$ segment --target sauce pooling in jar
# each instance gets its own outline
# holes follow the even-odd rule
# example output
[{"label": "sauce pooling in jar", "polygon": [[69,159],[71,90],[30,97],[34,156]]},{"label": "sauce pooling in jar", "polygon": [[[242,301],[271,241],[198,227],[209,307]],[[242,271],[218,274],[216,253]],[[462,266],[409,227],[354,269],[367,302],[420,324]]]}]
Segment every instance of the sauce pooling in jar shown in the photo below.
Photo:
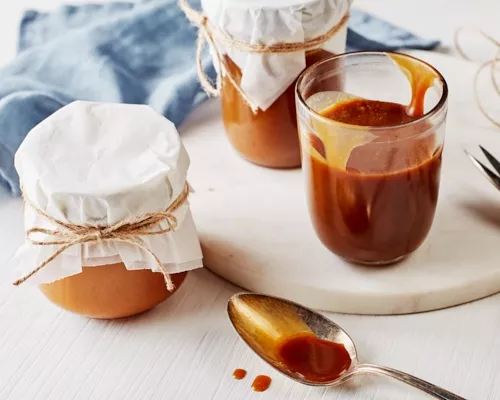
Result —
[{"label": "sauce pooling in jar", "polygon": [[[425,238],[431,226],[437,202],[441,162],[441,150],[433,153],[434,143],[432,135],[419,139],[409,140],[406,145],[400,142],[393,146],[384,141],[387,136],[356,148],[351,153],[345,169],[333,167],[324,160],[313,156],[307,158],[307,170],[311,181],[309,199],[313,223],[320,239],[333,252],[347,259],[369,262],[376,261],[393,261],[416,250]],[[359,101],[346,102],[337,109],[325,112],[325,116],[341,114],[353,123],[359,123],[361,119],[377,119],[383,121],[410,118],[404,114],[404,106],[389,103],[377,104],[364,99],[367,109],[377,110],[377,114],[355,116],[359,106]],[[403,137],[412,134],[406,129],[392,133]]]},{"label": "sauce pooling in jar", "polygon": [[[292,168],[301,166],[301,157],[297,127],[295,101],[295,81],[291,84],[281,96],[265,111],[259,110],[255,115],[226,76],[224,77],[221,96],[223,121],[227,135],[231,143],[241,156],[253,163],[272,168]],[[306,67],[332,56],[330,52],[321,49],[307,52],[306,57]],[[237,83],[241,82],[241,72],[238,67],[229,57],[224,56],[230,72]],[[332,90],[338,90],[341,84],[340,80],[336,83],[331,81]]]}]

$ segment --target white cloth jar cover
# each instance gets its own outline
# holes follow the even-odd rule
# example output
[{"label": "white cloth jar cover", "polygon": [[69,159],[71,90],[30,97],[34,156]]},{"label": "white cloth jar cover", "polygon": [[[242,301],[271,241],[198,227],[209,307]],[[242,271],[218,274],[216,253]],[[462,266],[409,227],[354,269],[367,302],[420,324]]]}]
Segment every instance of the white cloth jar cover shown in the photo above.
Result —
[{"label": "white cloth jar cover", "polygon": [[[323,35],[337,25],[349,11],[352,0],[202,0],[202,7],[209,20],[219,29],[234,39],[253,44],[274,45],[280,43],[301,43]],[[228,55],[242,71],[241,90],[264,112],[293,82],[306,67],[305,50],[288,53],[249,53],[216,43],[219,53]],[[345,50],[347,27],[345,23],[330,39],[322,44],[321,48],[336,54],[343,53]]]},{"label": "white cloth jar cover", "polygon": [[[16,154],[15,163],[21,182],[24,195],[37,207],[55,219],[73,224],[96,226],[110,226],[128,218],[165,211],[184,190],[189,162],[189,157],[181,142],[174,124],[152,110],[149,106],[83,102],[79,101],[66,106],[35,127],[28,135]],[[151,255],[133,244],[116,241],[105,241],[101,243],[87,243],[70,247],[27,281],[36,284],[52,282],[81,272],[83,266],[97,266],[123,262],[127,269],[148,269],[158,271],[157,264]],[[202,267],[202,255],[197,233],[187,201],[173,214],[177,221],[177,228],[169,233],[140,237],[145,246],[158,257],[165,271],[171,274]],[[17,276],[29,273],[59,249],[58,245],[34,245],[27,240],[14,257]],[[25,206],[25,230],[37,227],[54,230],[60,228],[37,213],[32,207]],[[55,240],[48,235],[36,233],[38,241]],[[157,226],[158,230],[168,228],[166,219]]]}]

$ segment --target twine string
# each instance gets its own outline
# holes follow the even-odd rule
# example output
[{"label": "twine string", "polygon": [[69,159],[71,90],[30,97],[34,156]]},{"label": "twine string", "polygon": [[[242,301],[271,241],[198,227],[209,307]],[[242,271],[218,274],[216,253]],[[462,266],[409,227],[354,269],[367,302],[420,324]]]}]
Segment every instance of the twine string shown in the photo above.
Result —
[{"label": "twine string", "polygon": [[482,72],[488,67],[490,71],[490,78],[494,89],[497,95],[500,97],[500,85],[495,76],[495,71],[497,70],[498,64],[497,64],[500,60],[500,42],[487,33],[480,29],[467,27],[461,27],[455,31],[454,40],[455,47],[462,58],[470,61],[472,60],[465,52],[460,42],[460,37],[466,29],[473,30],[489,42],[496,46],[497,50],[493,59],[483,62],[477,70],[474,76],[473,83],[474,97],[476,104],[483,116],[496,126],[500,128],[500,121],[491,115],[484,106],[479,93],[479,79]]},{"label": "twine string", "polygon": [[[90,226],[70,223],[58,220],[39,208],[24,194],[25,205],[29,206],[39,215],[56,226],[55,230],[38,227],[31,228],[26,233],[26,240],[34,246],[61,246],[49,257],[30,272],[16,280],[13,284],[17,286],[25,282],[53,261],[68,249],[76,245],[95,243],[101,244],[108,241],[128,243],[141,249],[151,256],[164,277],[167,289],[172,292],[175,288],[170,276],[157,256],[139,237],[159,235],[174,231],[178,225],[177,219],[173,214],[186,202],[189,195],[189,185],[186,183],[182,192],[164,212],[146,213],[142,215],[124,219],[110,226]],[[35,234],[43,234],[52,238],[47,240],[35,240]],[[154,229],[163,221],[167,221],[168,225],[165,229]]]}]

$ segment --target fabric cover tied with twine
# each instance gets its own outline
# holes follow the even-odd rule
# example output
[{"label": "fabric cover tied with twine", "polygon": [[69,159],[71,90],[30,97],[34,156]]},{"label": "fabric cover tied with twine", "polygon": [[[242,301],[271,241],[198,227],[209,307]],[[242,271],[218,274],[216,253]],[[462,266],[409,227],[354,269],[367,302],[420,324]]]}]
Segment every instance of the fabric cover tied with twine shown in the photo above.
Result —
[{"label": "fabric cover tied with twine", "polygon": [[[208,97],[198,82],[195,57],[197,31],[177,5],[177,0],[161,0],[142,3],[119,2],[95,5],[64,6],[51,13],[30,10],[25,13],[20,26],[19,54],[12,62],[0,69],[0,187],[17,196],[21,195],[18,175],[14,167],[14,154],[29,131],[37,124],[59,109],[75,100],[82,100],[142,104],[147,104],[179,126],[188,114]],[[422,39],[402,29],[359,10],[352,9],[348,25],[347,50],[391,50],[407,48],[433,49],[438,41]],[[203,59],[203,68],[214,81],[216,76],[210,57],[207,53]],[[199,9],[199,0],[191,0],[192,7]]]},{"label": "fabric cover tied with twine", "polygon": [[16,154],[15,164],[23,185],[23,193],[26,201],[25,214],[26,243],[19,249],[12,263],[19,283],[36,284],[47,283],[80,273],[83,266],[93,267],[123,262],[127,269],[148,269],[163,273],[170,290],[173,285],[168,275],[202,267],[202,254],[196,230],[187,201],[189,190],[186,180],[190,160],[174,125],[147,106],[88,102],[77,101],[59,110],[34,128],[27,136]]},{"label": "fabric cover tied with twine", "polygon": [[[251,0],[241,0],[236,3],[231,0],[202,0],[203,11],[195,10],[190,4],[189,0],[179,0],[179,4],[189,20],[199,28],[197,53],[198,72],[203,88],[211,95],[217,95],[221,89],[221,75],[225,76],[254,113],[267,110],[296,79],[306,66],[306,52],[320,48],[337,55],[345,51],[347,27],[352,0],[275,0],[271,6]],[[201,65],[202,55],[201,51],[205,42],[209,44],[214,60],[214,65],[219,73],[215,85],[211,85]],[[226,63],[225,54],[240,68],[241,78],[237,83]]]},{"label": "fabric cover tied with twine", "polygon": [[[163,274],[168,291],[173,291],[175,287],[169,273],[164,269],[161,261],[146,245],[140,237],[166,234],[174,232],[178,226],[177,218],[173,214],[186,202],[190,191],[188,183],[186,183],[184,190],[165,211],[144,214],[122,220],[113,225],[103,227],[73,224],[55,219],[35,205],[28,197],[24,196],[25,204],[32,209],[41,217],[56,227],[55,229],[49,229],[37,227],[29,229],[26,233],[27,242],[36,246],[49,246],[53,245],[60,246],[54,253],[35,268],[14,282],[16,286],[22,284],[48,265],[68,249],[73,246],[91,243],[101,245],[106,241],[117,241],[131,244],[143,250],[153,258],[159,271]],[[31,237],[38,232],[54,239],[52,240],[36,240]],[[168,227],[163,229],[152,230],[163,221],[167,221]]]}]

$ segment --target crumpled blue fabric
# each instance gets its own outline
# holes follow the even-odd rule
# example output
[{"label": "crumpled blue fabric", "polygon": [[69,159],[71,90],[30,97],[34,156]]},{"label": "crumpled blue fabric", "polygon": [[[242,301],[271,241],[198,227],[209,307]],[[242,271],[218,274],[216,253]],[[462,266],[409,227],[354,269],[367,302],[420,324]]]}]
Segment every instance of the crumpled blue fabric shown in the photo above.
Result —
[{"label": "crumpled blue fabric", "polygon": [[[0,185],[14,195],[20,195],[19,179],[14,167],[14,155],[25,136],[33,127],[63,106],[75,100],[148,104],[178,126],[192,110],[207,98],[198,82],[195,63],[196,28],[189,23],[177,5],[177,0],[159,0],[140,3],[121,2],[72,6],[64,6],[54,12],[26,11],[21,21],[19,41],[19,54],[11,63],[0,69]],[[391,50],[403,48],[432,49],[438,45],[437,41],[423,39],[355,8],[351,13],[347,42],[347,50]],[[208,54],[202,62],[210,78],[216,76]],[[193,7],[199,7],[199,0],[191,0]]]}]

